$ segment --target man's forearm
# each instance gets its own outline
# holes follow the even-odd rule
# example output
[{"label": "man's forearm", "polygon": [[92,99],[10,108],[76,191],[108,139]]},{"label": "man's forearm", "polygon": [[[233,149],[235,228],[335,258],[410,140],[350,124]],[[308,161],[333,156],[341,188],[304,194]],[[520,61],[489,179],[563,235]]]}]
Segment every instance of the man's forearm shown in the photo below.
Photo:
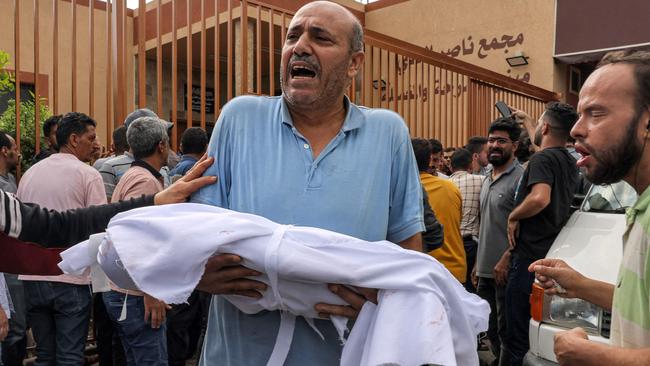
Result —
[{"label": "man's forearm", "polygon": [[509,217],[510,220],[517,221],[531,217],[536,215],[544,209],[547,205],[535,196],[533,195],[528,195],[521,204],[516,207],[511,213]]},{"label": "man's forearm", "polygon": [[400,242],[399,244],[402,248],[407,249],[416,250],[414,251],[422,252],[423,250],[421,233],[417,233],[417,234]]},{"label": "man's forearm", "polygon": [[614,285],[604,282],[587,278],[584,278],[584,280],[580,281],[576,290],[577,297],[592,303],[608,311],[611,311],[614,291]]},{"label": "man's forearm", "polygon": [[610,346],[590,341],[584,340],[583,347],[576,349],[576,353],[579,356],[574,365],[595,366],[606,365],[611,366],[645,366],[650,364],[650,348],[642,348],[634,349],[615,347]]},{"label": "man's forearm", "polygon": [[33,204],[20,204],[22,227],[19,233],[18,239],[39,244],[46,247],[66,247],[86,239],[92,234],[103,231],[112,217],[120,212],[140,207],[152,205],[154,201],[153,196],[142,196],[142,197],[109,204],[59,212],[45,209]]}]

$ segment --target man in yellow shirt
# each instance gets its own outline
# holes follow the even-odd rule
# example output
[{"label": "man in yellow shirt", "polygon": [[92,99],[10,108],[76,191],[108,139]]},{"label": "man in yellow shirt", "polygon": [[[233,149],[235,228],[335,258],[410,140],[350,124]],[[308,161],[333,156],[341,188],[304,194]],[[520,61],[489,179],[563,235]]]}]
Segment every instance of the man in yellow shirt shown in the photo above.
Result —
[{"label": "man in yellow shirt", "polygon": [[416,138],[411,140],[420,173],[420,180],[428,195],[429,202],[439,221],[443,225],[444,237],[444,242],[441,248],[428,252],[439,261],[462,283],[466,283],[466,270],[467,266],[464,247],[460,231],[460,225],[462,214],[462,198],[459,188],[452,182],[432,175],[426,172],[429,166],[431,151],[431,147],[428,140]]}]

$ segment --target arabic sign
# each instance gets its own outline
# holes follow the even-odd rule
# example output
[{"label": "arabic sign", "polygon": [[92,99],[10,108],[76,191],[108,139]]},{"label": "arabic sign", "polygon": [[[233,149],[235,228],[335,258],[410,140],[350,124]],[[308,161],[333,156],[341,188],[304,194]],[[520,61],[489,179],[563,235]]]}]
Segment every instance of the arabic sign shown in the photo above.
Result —
[{"label": "arabic sign", "polygon": [[[505,34],[500,37],[494,37],[490,40],[483,38],[478,41],[478,48],[475,48],[475,44],[471,35],[463,38],[461,42],[453,47],[446,50],[441,50],[440,53],[455,58],[462,54],[463,55],[471,55],[476,51],[477,56],[482,60],[488,56],[487,52],[490,51],[503,49],[504,53],[508,53],[509,48],[523,44],[524,40],[524,36],[523,33],[519,33],[516,37]],[[433,50],[433,45],[424,47],[430,50]]]},{"label": "arabic sign", "polygon": [[[441,50],[440,53],[453,58],[461,56],[475,55],[480,59],[485,59],[491,53],[498,50],[503,50],[503,53],[508,53],[509,49],[524,43],[525,38],[523,32],[515,36],[506,34],[499,36],[482,38],[475,43],[472,35],[465,37],[455,46],[446,50]],[[524,82],[529,83],[531,79],[531,72],[525,72],[522,74],[516,73],[512,73],[512,69],[508,68],[506,71],[507,76]],[[433,51],[433,45],[425,46],[426,49]],[[410,65],[405,61],[404,66]],[[398,66],[399,73],[399,65]]]},{"label": "arabic sign", "polygon": [[[388,91],[388,95],[386,92],[386,83],[382,79],[381,84],[381,101],[392,101],[421,100],[423,104],[429,100],[430,94],[443,96],[446,95],[456,98],[467,91],[468,89],[467,85],[446,83],[443,85],[440,80],[434,80],[433,94],[430,90],[429,87],[418,84],[410,84],[406,90],[402,90],[398,93],[395,93],[395,88],[391,86]],[[373,83],[373,88],[378,89],[379,82],[376,79]]]}]

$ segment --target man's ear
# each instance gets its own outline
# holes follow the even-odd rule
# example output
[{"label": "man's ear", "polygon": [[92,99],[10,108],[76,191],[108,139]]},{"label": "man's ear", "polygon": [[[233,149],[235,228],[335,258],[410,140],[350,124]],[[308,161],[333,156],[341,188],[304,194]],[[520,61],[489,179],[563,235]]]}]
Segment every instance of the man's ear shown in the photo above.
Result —
[{"label": "man's ear", "polygon": [[348,76],[353,79],[360,70],[365,58],[365,53],[362,51],[356,51],[358,52],[354,52],[351,56],[349,65],[348,70]]},{"label": "man's ear", "polygon": [[80,136],[74,133],[70,135],[69,140],[68,140],[71,147],[77,147],[79,143]]}]

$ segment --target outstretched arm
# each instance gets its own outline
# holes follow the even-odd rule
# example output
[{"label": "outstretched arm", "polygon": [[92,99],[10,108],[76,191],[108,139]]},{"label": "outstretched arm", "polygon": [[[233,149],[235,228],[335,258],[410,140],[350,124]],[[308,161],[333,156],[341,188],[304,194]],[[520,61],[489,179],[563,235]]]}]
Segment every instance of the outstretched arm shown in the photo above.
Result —
[{"label": "outstretched arm", "polygon": [[191,194],[206,185],[216,182],[216,177],[202,177],[203,172],[211,165],[214,159],[203,157],[188,174],[171,186],[154,196],[145,196],[115,203],[59,212],[42,208],[35,204],[26,204],[21,202],[13,195],[0,191],[0,215],[4,215],[4,220],[0,220],[0,229],[9,236],[24,241],[33,242],[46,247],[67,247],[86,239],[90,235],[104,230],[113,216],[120,212],[145,206],[184,202]]}]

